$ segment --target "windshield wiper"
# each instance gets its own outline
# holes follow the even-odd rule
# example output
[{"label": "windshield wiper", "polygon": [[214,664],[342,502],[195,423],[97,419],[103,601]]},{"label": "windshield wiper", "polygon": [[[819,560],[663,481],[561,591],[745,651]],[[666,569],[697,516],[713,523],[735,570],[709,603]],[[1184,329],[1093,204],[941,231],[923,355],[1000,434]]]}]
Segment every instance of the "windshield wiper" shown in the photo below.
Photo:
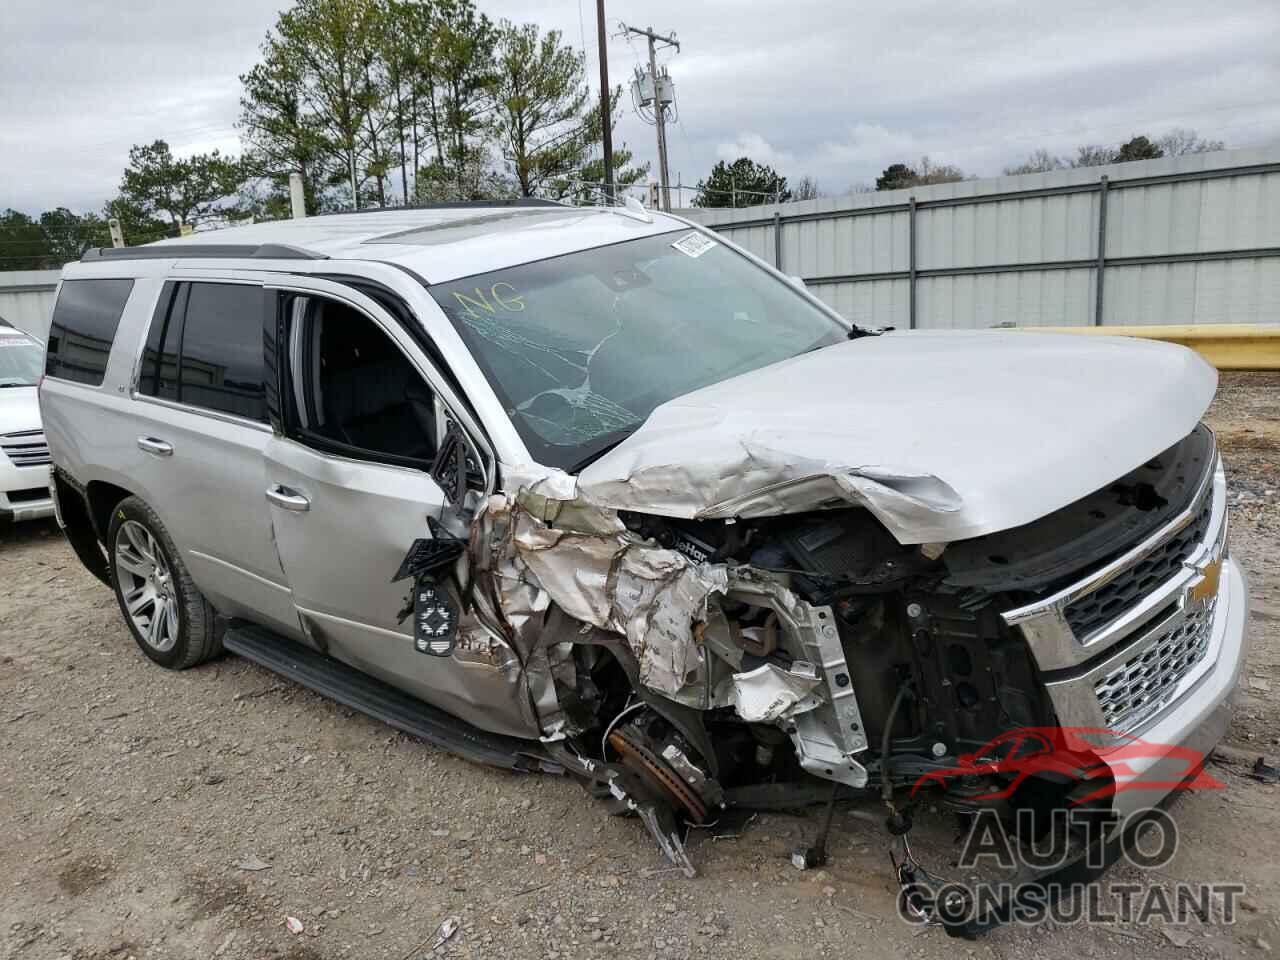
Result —
[{"label": "windshield wiper", "polygon": [[863,328],[853,324],[846,335],[846,339],[850,340],[854,340],[866,337],[878,336],[886,332],[893,331],[895,327],[873,328]]},{"label": "windshield wiper", "polygon": [[638,426],[624,428],[604,436],[611,438],[565,470],[568,474],[576,474],[606,454],[619,445],[635,432]]}]

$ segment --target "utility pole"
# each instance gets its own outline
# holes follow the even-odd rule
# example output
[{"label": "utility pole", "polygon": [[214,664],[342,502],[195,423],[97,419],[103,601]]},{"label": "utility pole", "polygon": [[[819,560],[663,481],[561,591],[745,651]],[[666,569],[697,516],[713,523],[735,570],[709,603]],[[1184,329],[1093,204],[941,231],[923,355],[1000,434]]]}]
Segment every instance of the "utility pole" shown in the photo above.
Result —
[{"label": "utility pole", "polygon": [[678,52],[680,45],[673,34],[666,36],[656,34],[651,27],[644,30],[624,25],[625,33],[646,37],[648,44],[649,76],[653,92],[653,108],[656,124],[660,179],[663,202],[662,206],[665,211],[670,211],[670,190],[665,129],[665,107],[663,102],[660,82],[656,67],[656,50],[659,44],[674,47]]},{"label": "utility pole", "polygon": [[601,115],[602,131],[603,168],[606,202],[612,202],[615,193],[612,148],[611,121],[611,99],[609,85],[604,0],[597,0],[598,42],[598,54],[600,74]]}]

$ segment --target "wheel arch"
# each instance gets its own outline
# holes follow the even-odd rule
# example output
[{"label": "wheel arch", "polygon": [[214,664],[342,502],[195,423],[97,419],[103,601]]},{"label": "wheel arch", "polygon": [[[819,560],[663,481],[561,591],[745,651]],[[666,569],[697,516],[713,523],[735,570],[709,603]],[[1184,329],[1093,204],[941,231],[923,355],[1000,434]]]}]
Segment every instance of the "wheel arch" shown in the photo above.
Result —
[{"label": "wheel arch", "polygon": [[[55,494],[57,498],[59,522],[71,546],[84,567],[105,585],[111,586],[108,560],[105,550],[105,533],[99,533],[99,527],[88,491],[71,482],[60,470],[55,470],[53,476]],[[107,514],[120,500],[116,499],[107,506]]]},{"label": "wheel arch", "polygon": [[111,512],[122,500],[135,495],[132,491],[113,483],[100,480],[93,480],[86,486],[86,499],[91,519],[99,541],[105,545],[110,524]]}]

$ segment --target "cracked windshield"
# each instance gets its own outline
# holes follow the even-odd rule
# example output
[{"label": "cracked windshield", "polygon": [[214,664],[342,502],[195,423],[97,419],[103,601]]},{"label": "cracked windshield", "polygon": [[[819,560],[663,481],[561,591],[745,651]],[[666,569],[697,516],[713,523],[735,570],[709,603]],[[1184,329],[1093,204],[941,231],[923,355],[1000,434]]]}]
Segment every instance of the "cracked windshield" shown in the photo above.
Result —
[{"label": "cracked windshield", "polygon": [[786,283],[699,232],[678,231],[530,263],[431,287],[430,292],[462,334],[536,460],[567,469],[579,469],[636,429],[657,405],[691,391],[843,339],[846,330]]}]

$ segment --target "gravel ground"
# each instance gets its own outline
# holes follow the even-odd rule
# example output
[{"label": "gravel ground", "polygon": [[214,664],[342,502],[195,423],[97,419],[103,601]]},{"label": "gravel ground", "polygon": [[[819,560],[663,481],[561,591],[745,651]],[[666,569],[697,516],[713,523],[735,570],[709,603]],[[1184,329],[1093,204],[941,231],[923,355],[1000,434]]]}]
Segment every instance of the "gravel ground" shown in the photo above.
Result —
[{"label": "gravel ground", "polygon": [[[1180,880],[1245,882],[1249,890],[1237,923],[1004,928],[972,944],[908,927],[895,916],[893,885],[880,829],[841,811],[829,866],[804,874],[789,866],[787,853],[817,817],[759,816],[735,840],[693,836],[689,851],[701,874],[691,881],[669,870],[636,821],[610,818],[571,780],[494,772],[455,759],[231,657],[179,675],[145,661],[126,632],[110,593],[83,571],[50,522],[0,531],[0,760],[0,957],[37,958],[393,958],[428,957],[434,931],[445,918],[458,917],[462,926],[436,954],[454,957],[1015,957],[1260,957],[1280,946],[1280,789],[1250,780],[1240,759],[1280,752],[1280,508],[1280,375],[1226,375],[1210,417],[1228,457],[1233,486],[1233,550],[1249,571],[1253,593],[1252,648],[1229,741],[1231,761],[1211,767],[1228,789],[1188,794],[1175,809],[1183,840],[1175,860],[1156,875],[1118,866],[1108,878],[1150,884]],[[925,833],[946,834],[951,822],[925,814]],[[285,917],[299,918],[304,932],[290,933]]]}]

